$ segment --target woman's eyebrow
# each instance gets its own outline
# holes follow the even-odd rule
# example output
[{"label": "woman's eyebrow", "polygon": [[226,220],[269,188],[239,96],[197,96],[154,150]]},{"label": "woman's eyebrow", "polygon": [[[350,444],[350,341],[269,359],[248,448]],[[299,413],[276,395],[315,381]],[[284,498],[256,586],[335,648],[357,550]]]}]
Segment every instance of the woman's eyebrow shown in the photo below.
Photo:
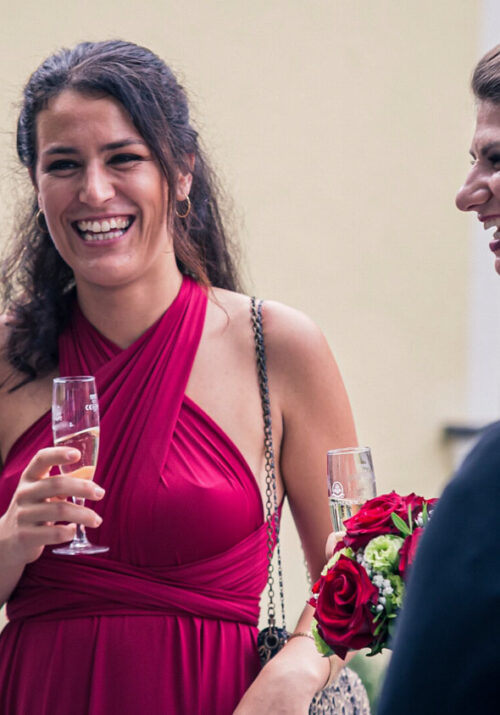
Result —
[{"label": "woman's eyebrow", "polygon": [[138,137],[133,137],[109,143],[101,147],[101,150],[113,150],[132,145],[139,145],[146,146],[146,142],[142,138]]},{"label": "woman's eyebrow", "polygon": [[75,148],[70,147],[66,146],[54,146],[42,152],[43,155],[64,154],[68,154],[77,153]]},{"label": "woman's eyebrow", "polygon": [[[139,145],[146,146],[145,141],[138,137],[133,137],[105,144],[100,147],[100,151],[106,151],[113,150],[133,145]],[[56,145],[43,152],[44,155],[63,154],[74,154],[79,153],[77,149],[70,146]]]}]

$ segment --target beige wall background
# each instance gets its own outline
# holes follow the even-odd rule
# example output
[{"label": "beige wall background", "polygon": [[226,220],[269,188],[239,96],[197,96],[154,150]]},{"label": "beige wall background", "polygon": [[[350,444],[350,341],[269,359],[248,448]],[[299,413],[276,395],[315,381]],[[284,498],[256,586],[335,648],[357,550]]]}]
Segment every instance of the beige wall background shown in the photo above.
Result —
[{"label": "beige wall background", "polygon": [[[341,367],[351,399],[361,442],[372,446],[379,492],[393,489],[438,495],[450,471],[449,455],[440,435],[444,423],[465,418],[469,250],[468,223],[454,208],[454,194],[468,168],[467,150],[472,128],[472,105],[467,82],[477,55],[478,3],[467,0],[272,0],[193,0],[188,3],[153,0],[22,1],[7,9],[7,0],[1,0],[0,47],[0,217],[5,237],[9,232],[14,196],[24,191],[15,162],[14,131],[21,86],[38,63],[55,49],[82,41],[120,37],[150,46],[175,68],[189,91],[196,122],[233,203],[234,224],[243,248],[247,291],[303,309],[322,327]],[[304,600],[301,568],[290,548],[288,584],[292,615],[296,613]]]}]

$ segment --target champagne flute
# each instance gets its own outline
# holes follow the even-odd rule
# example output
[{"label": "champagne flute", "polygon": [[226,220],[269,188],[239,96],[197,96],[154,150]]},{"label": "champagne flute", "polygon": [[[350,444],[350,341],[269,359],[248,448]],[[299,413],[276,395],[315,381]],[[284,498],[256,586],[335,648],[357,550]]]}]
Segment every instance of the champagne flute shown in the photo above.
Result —
[{"label": "champagne flute", "polygon": [[376,496],[376,486],[370,447],[351,447],[340,449],[330,450],[327,454],[328,480],[328,494],[333,527],[335,532],[340,532],[345,530],[343,522],[358,512],[364,502]]},{"label": "champagne flute", "polygon": [[[78,376],[76,377],[57,377],[53,381],[52,420],[54,445],[76,448],[80,451],[81,455],[79,462],[59,466],[62,473],[83,479],[93,480],[97,461],[99,441],[99,410],[94,376]],[[109,547],[91,544],[88,540],[83,525],[77,524],[75,538],[67,545],[53,549],[53,553],[66,555],[93,554],[109,551]],[[72,497],[73,503],[83,506],[85,500],[81,497]]]}]

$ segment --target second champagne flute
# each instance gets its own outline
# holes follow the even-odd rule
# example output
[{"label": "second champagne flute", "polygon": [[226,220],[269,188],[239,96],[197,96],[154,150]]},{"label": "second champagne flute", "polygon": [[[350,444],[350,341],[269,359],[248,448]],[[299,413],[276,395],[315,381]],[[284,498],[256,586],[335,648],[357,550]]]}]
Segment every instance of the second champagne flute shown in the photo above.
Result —
[{"label": "second champagne flute", "polygon": [[[78,376],[76,377],[57,377],[53,381],[52,424],[55,445],[76,448],[81,452],[80,461],[71,464],[61,465],[61,473],[88,480],[93,479],[97,461],[99,442],[99,412],[95,379],[91,376]],[[93,554],[109,551],[107,546],[91,544],[88,540],[83,525],[77,524],[75,537],[70,544],[53,549],[53,553],[66,555]],[[74,503],[83,506],[85,500],[80,497],[72,497]]]},{"label": "second champagne flute", "polygon": [[343,522],[358,512],[364,502],[376,496],[376,486],[370,447],[354,447],[327,451],[328,480],[328,492],[333,528],[336,533],[344,530]]}]

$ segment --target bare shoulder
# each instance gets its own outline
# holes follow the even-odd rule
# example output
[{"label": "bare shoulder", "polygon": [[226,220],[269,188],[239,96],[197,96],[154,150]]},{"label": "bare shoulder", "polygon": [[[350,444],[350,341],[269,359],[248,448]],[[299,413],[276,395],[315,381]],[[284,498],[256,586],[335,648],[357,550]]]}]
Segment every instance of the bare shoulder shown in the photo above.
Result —
[{"label": "bare shoulder", "polygon": [[280,303],[270,301],[264,303],[263,312],[264,332],[270,377],[273,379],[276,392],[280,395],[282,407],[286,410],[286,405],[293,410],[297,409],[297,402],[311,401],[317,403],[328,396],[336,398],[344,389],[342,379],[334,356],[322,331],[311,318],[302,312]]},{"label": "bare shoulder", "polygon": [[250,310],[250,297],[244,294],[220,288],[212,288],[209,293],[209,301],[216,306],[225,316],[228,322],[238,323],[249,318]]},{"label": "bare shoulder", "polygon": [[309,316],[299,310],[275,301],[265,301],[263,307],[263,322],[266,339],[270,351],[276,352],[280,357],[284,353],[290,358],[299,357],[327,349],[327,344],[322,332]]},{"label": "bare shoulder", "polygon": [[[331,388],[336,389],[337,383],[341,380],[335,360],[326,339],[321,330],[312,319],[302,312],[279,302],[266,300],[263,304],[263,328],[269,376],[276,396],[296,393],[299,385],[312,394],[329,383]],[[241,341],[247,351],[250,328],[250,299],[247,295],[216,290],[215,295],[218,304],[227,315],[227,322],[237,342]]]},{"label": "bare shoulder", "polygon": [[[263,327],[267,356],[270,363],[275,363],[280,366],[280,370],[293,367],[294,363],[299,367],[304,367],[304,359],[310,360],[333,359],[327,342],[320,328],[304,313],[277,301],[267,301],[263,302]],[[248,335],[250,324],[250,296],[221,289],[213,289],[213,303],[217,308],[220,324],[225,323],[227,330],[246,339]]]},{"label": "bare shoulder", "polygon": [[[263,326],[266,342],[266,349],[273,352],[308,351],[326,347],[326,341],[319,327],[304,313],[279,302],[273,301],[263,301]],[[250,297],[243,294],[216,288],[213,292],[215,302],[225,315],[228,323],[232,324],[234,329],[241,328],[248,332],[250,316]]]},{"label": "bare shoulder", "polygon": [[251,335],[251,325],[250,298],[246,295],[219,288],[214,288],[210,291],[207,312],[207,320],[210,330],[226,341],[230,341],[235,346],[241,343],[242,349],[247,349],[248,340]]}]

